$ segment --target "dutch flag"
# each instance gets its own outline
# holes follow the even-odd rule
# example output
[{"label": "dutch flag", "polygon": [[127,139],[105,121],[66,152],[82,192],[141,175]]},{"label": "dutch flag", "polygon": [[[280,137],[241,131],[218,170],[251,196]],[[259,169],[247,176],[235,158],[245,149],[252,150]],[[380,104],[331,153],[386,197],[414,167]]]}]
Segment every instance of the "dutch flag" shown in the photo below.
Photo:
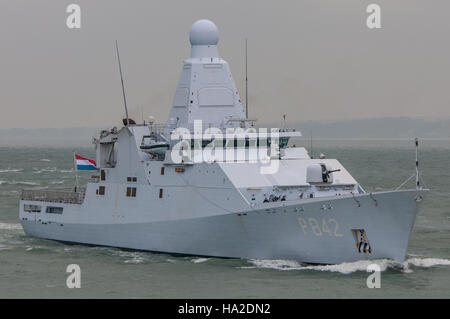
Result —
[{"label": "dutch flag", "polygon": [[97,170],[96,162],[94,160],[88,159],[76,154],[74,154],[75,156],[75,161],[77,170]]}]

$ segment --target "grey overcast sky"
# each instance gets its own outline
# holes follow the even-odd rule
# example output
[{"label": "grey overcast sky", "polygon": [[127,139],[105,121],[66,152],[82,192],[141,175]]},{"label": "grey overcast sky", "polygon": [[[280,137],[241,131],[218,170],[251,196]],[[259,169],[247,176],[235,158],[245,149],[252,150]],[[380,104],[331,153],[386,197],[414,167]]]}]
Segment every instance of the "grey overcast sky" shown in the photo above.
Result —
[{"label": "grey overcast sky", "polygon": [[[450,0],[294,0],[290,1],[236,0],[219,1],[121,0],[0,0],[0,128],[76,127],[117,125],[124,114],[114,44],[115,38],[119,41],[127,95],[131,116],[140,120],[142,111],[145,117],[153,114],[159,123],[166,121],[183,60],[189,56],[190,48],[188,34],[191,24],[199,18],[208,18],[215,22],[220,32],[219,53],[230,65],[240,93],[244,98],[244,38],[249,40],[249,85],[250,115],[263,122],[281,118],[281,114],[287,113],[289,121],[318,120],[332,120],[405,116],[430,119],[450,118],[450,36]],[[382,29],[371,30],[366,27],[366,6],[374,2],[381,6]],[[68,29],[66,25],[66,8],[71,2],[81,5],[81,29]]]}]

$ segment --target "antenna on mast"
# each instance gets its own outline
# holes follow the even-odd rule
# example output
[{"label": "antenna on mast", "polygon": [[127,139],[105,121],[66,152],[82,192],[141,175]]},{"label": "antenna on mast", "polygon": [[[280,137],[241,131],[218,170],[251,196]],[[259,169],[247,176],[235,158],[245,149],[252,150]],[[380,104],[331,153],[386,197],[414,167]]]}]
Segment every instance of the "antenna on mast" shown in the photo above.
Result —
[{"label": "antenna on mast", "polygon": [[245,81],[246,99],[246,119],[248,119],[248,76],[247,59],[247,39],[245,39]]},{"label": "antenna on mast", "polygon": [[122,72],[120,59],[119,52],[118,44],[117,39],[115,42],[117,55],[119,68],[120,75],[121,79],[121,83],[123,96],[124,104],[126,115],[126,126],[128,126],[129,122],[128,112],[126,98],[124,84]]},{"label": "antenna on mast", "polygon": [[310,130],[310,148],[311,156],[310,154],[311,159],[315,158],[313,156],[313,144],[312,131],[312,127]]}]

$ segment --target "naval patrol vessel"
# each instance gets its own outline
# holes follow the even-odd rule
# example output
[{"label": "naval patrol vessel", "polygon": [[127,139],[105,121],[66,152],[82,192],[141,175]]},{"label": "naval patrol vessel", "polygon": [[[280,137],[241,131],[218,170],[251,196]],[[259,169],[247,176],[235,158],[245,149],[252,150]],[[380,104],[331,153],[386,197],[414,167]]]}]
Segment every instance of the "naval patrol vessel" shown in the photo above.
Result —
[{"label": "naval patrol vessel", "polygon": [[126,116],[123,127],[104,130],[95,139],[97,173],[85,187],[71,190],[22,190],[20,202],[20,220],[26,234],[51,240],[191,255],[267,259],[294,259],[302,262],[329,264],[368,259],[388,258],[404,262],[410,236],[421,204],[427,190],[420,187],[418,181],[416,189],[368,193],[336,159],[312,158],[305,148],[294,146],[291,139],[301,135],[294,130],[256,129],[254,120],[247,117],[228,64],[218,54],[218,29],[210,20],[198,20],[190,29],[191,56],[184,61],[168,119],[165,124],[147,123],[137,124]]}]

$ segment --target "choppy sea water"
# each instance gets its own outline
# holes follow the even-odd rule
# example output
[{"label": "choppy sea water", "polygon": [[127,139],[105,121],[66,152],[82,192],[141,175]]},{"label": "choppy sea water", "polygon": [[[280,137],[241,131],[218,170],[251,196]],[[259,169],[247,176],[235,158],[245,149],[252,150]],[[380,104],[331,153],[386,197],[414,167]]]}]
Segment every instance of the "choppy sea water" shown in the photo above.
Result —
[{"label": "choppy sea water", "polygon": [[[407,260],[401,265],[389,260],[376,260],[382,271],[380,289],[369,289],[366,285],[368,261],[330,265],[308,265],[290,260],[255,260],[190,257],[166,254],[124,250],[115,248],[74,245],[27,237],[24,233],[18,219],[18,201],[21,188],[66,188],[74,186],[75,178],[73,167],[73,148],[53,147],[0,147],[0,298],[227,298],[413,298],[450,298],[450,140],[426,140],[421,142],[420,157],[421,172],[426,185],[432,190],[424,204],[415,226],[409,245]],[[363,186],[368,191],[377,191],[395,188],[414,172],[414,147],[410,140],[368,140],[362,141],[316,140],[314,147],[314,153],[323,153],[328,157],[338,159]],[[66,267],[70,264],[78,264],[81,268],[81,289],[68,289],[66,285]],[[79,147],[75,151],[88,157],[94,157],[93,148]],[[90,173],[81,173],[81,181],[86,181]]]}]

